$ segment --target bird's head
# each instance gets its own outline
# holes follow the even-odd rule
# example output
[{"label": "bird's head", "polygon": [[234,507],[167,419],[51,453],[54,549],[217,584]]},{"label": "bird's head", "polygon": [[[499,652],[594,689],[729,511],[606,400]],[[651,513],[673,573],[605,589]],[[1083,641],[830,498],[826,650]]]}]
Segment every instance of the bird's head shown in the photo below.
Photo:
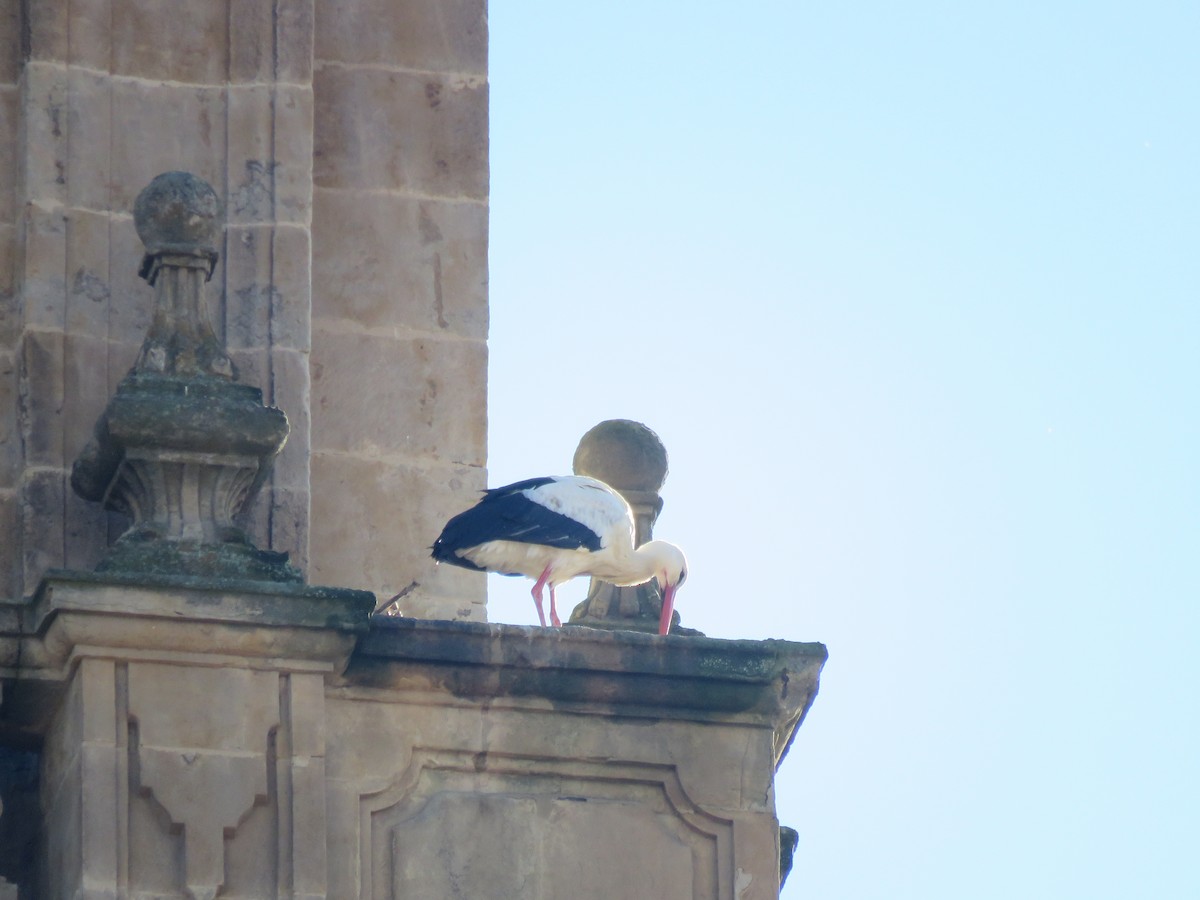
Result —
[{"label": "bird's head", "polygon": [[654,576],[662,590],[678,588],[687,578],[687,563],[683,552],[676,546],[667,542],[655,540],[643,545],[642,551],[651,554],[654,564]]},{"label": "bird's head", "polygon": [[683,552],[675,545],[662,541],[651,541],[638,550],[653,559],[654,567],[654,577],[657,581],[663,594],[662,616],[660,622],[660,634],[666,634],[669,629],[675,594],[679,586],[687,579],[687,563]]}]

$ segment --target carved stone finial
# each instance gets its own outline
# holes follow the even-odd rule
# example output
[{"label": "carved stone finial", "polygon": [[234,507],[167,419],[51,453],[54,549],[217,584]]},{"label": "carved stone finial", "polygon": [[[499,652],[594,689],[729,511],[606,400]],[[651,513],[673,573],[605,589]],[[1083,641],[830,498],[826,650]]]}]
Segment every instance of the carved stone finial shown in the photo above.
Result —
[{"label": "carved stone finial", "polygon": [[[582,437],[574,456],[573,467],[575,474],[591,476],[605,482],[620,492],[633,509],[635,521],[635,545],[639,546],[652,539],[654,524],[663,505],[659,492],[666,479],[668,464],[666,449],[655,432],[643,424],[631,420],[617,419],[603,421],[592,428]],[[663,598],[656,581],[632,587],[618,587],[594,578],[590,582],[587,598],[572,611],[570,623],[592,627],[657,633]],[[679,614],[674,612],[671,633],[699,634],[693,630],[678,628]]]},{"label": "carved stone finial", "polygon": [[137,196],[134,207],[135,228],[147,249],[138,274],[156,288],[154,318],[133,371],[186,376],[206,375],[236,380],[236,369],[211,328],[204,300],[204,283],[210,279],[218,257],[217,248],[223,223],[220,201],[210,184],[187,172],[168,172],[158,176]]},{"label": "carved stone finial", "polygon": [[203,289],[215,266],[222,223],[220,202],[210,185],[189,173],[172,172],[157,176],[135,201],[135,225],[147,248],[140,274],[155,287],[155,314],[137,360],[96,425],[95,436],[74,463],[71,483],[77,494],[128,515],[134,521],[97,569],[132,574],[180,575],[277,581],[300,581],[302,576],[287,563],[287,554],[258,550],[233,520],[269,476],[272,460],[285,443],[290,426],[282,410],[263,406],[261,390],[237,382],[237,371],[209,324]]}]

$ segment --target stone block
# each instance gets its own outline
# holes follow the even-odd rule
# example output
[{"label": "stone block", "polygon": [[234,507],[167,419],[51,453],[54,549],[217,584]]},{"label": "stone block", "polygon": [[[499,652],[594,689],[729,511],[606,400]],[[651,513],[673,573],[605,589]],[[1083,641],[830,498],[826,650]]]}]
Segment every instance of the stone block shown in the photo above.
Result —
[{"label": "stone block", "polygon": [[112,4],[112,71],[117,74],[159,80],[196,84],[220,84],[225,82],[229,68],[230,3],[193,3],[164,5],[158,0],[122,0]]},{"label": "stone block", "polygon": [[66,153],[67,205],[101,211],[108,208],[111,165],[109,151],[112,144],[112,122],[110,96],[113,89],[112,79],[108,75],[72,68],[69,73],[66,114],[67,148]]},{"label": "stone block", "polygon": [[488,148],[487,83],[482,77],[415,73],[329,66],[314,73],[315,122],[314,131],[314,184],[323,188],[394,189],[432,196],[486,200],[488,192]]},{"label": "stone block", "polygon": [[10,349],[0,346],[0,489],[11,489],[17,485],[23,461],[21,439],[19,427],[18,387],[19,369],[16,356]]},{"label": "stone block", "polygon": [[16,268],[18,249],[18,229],[14,223],[0,222],[0,350],[10,350],[14,347],[23,325],[17,291],[16,276]]},{"label": "stone block", "polygon": [[[108,272],[110,291],[108,334],[113,343],[133,348],[127,362],[117,367],[122,375],[133,365],[137,352],[146,336],[152,321],[154,305],[154,289],[137,275],[144,249],[138,237],[131,217],[123,215],[112,215],[109,227],[110,257],[111,263]],[[210,282],[210,301],[213,284],[221,281]],[[114,347],[114,363],[119,355]]]},{"label": "stone block", "polygon": [[312,288],[312,243],[309,229],[304,226],[280,224],[273,231],[272,278],[274,289],[270,292],[271,316],[271,337],[273,346],[307,352],[311,346]]},{"label": "stone block", "polygon": [[229,225],[226,231],[225,266],[225,319],[224,338],[226,346],[230,351],[246,349],[264,349],[270,344],[271,338],[272,251],[271,245],[273,229],[268,225]]},{"label": "stone block", "polygon": [[[112,89],[112,147],[111,202],[114,209],[131,211],[137,194],[159,173],[179,170],[188,171],[215,185],[225,184],[226,114],[224,88],[175,84],[157,84],[134,80],[115,80]],[[224,9],[221,4],[190,4],[186,8]],[[182,17],[184,7],[178,7]]]},{"label": "stone block", "polygon": [[120,382],[131,370],[138,356],[141,346],[140,342],[136,344],[129,342],[119,342],[109,340],[108,386],[110,398],[116,391]]},{"label": "stone block", "polygon": [[299,84],[311,84],[313,69],[314,25],[314,0],[275,0],[275,77],[278,81]]},{"label": "stone block", "polygon": [[[22,82],[21,115],[24,137],[20,147],[23,178],[23,199],[46,206],[65,203],[68,143],[68,74],[65,66],[48,62],[28,62],[25,67]],[[59,4],[31,4],[39,10],[45,7],[59,8]]]},{"label": "stone block", "polygon": [[278,84],[274,85],[274,180],[276,196],[275,216],[277,220],[304,225],[309,224],[311,217],[313,162],[314,97],[311,83],[302,85]]},{"label": "stone block", "polygon": [[266,346],[228,350],[228,355],[233,362],[238,372],[240,382],[262,389],[264,397],[270,397],[270,367],[269,352]]},{"label": "stone block", "polygon": [[17,491],[7,487],[0,487],[0,601],[20,599],[22,595],[21,572],[22,535],[20,517],[20,504]]},{"label": "stone block", "polygon": [[[18,150],[20,95],[16,85],[0,82],[0,222],[8,226],[16,221],[16,197],[18,166]],[[0,23],[4,12],[0,11]],[[0,39],[1,46],[4,39]]]},{"label": "stone block", "polygon": [[108,514],[100,503],[89,502],[80,497],[68,486],[64,498],[65,508],[63,544],[64,548],[64,564],[69,568],[80,571],[93,571],[106,554],[109,546]]},{"label": "stone block", "polygon": [[392,193],[365,193],[318,189],[314,202],[313,317],[350,320],[369,328],[407,328],[486,339],[488,326],[487,289],[488,211],[484,204],[409,197]]},{"label": "stone block", "polygon": [[485,0],[419,0],[398,4],[383,0],[327,0],[316,5],[317,22],[315,54],[316,59],[350,64],[365,63],[429,71],[466,73],[485,77],[487,69],[487,18]]},{"label": "stone block", "polygon": [[60,469],[64,464],[64,413],[66,386],[65,336],[59,331],[26,331],[22,344],[21,370],[22,428],[26,465]]},{"label": "stone block", "polygon": [[95,337],[85,334],[72,333],[64,336],[62,419],[62,465],[70,466],[93,435],[95,423],[103,412],[110,398],[107,373],[109,354],[109,344],[103,336]]},{"label": "stone block", "polygon": [[48,209],[38,204],[31,204],[26,207],[23,222],[24,231],[21,264],[21,289],[24,327],[61,329],[65,326],[66,274],[66,218],[61,208]]},{"label": "stone block", "polygon": [[312,501],[309,582],[375,590],[381,602],[418,582],[402,602],[406,614],[442,618],[482,618],[486,582],[483,575],[448,566],[435,567],[428,550],[449,517],[475,502],[487,476],[482,468],[458,465],[431,465],[427,468],[316,451],[312,458]]},{"label": "stone block", "polygon": [[486,456],[486,345],[481,341],[421,337],[395,339],[385,335],[326,330],[320,321],[314,323],[312,362],[312,424],[314,449],[348,452],[369,457],[388,456],[420,457],[482,467]]},{"label": "stone block", "polygon": [[69,4],[51,2],[21,3],[23,18],[21,23],[26,33],[25,39],[30,60],[35,61],[53,60],[64,61],[68,60]]},{"label": "stone block", "polygon": [[273,75],[274,16],[277,2],[235,2],[228,5],[229,23],[229,81],[234,85],[244,82],[269,82]]},{"label": "stone block", "polygon": [[293,566],[303,572],[307,570],[308,562],[310,496],[307,489],[291,489],[274,485],[263,499],[264,505],[270,505],[265,535],[261,543],[256,542],[258,546],[289,554],[289,560]]},{"label": "stone block", "polygon": [[[66,274],[67,290],[65,323],[66,331],[107,339],[110,297],[109,270],[110,251],[109,232],[111,218],[108,214],[81,209],[67,209],[66,214]],[[93,377],[107,370],[105,366],[92,373]]]},{"label": "stone block", "polygon": [[284,411],[288,418],[290,429],[288,439],[275,461],[274,484],[293,489],[308,489],[308,458],[310,451],[310,395],[308,354],[288,349],[272,349],[270,353],[272,374],[271,383],[273,389],[270,404]]},{"label": "stone block", "polygon": [[67,486],[65,470],[44,468],[26,471],[23,478],[21,501],[23,568],[23,585],[31,590],[49,568],[62,568],[65,564],[64,541],[64,515]]},{"label": "stone block", "polygon": [[226,201],[227,223],[234,224],[271,222],[274,214],[274,174],[276,163],[272,156],[273,100],[271,84],[230,85],[227,92],[227,106],[229,195]]},{"label": "stone block", "polygon": [[273,493],[269,481],[243,509],[236,519],[235,524],[244,530],[253,544],[260,549],[271,549],[286,550],[287,548],[273,546],[271,542],[271,524]]},{"label": "stone block", "polygon": [[0,6],[0,85],[16,84],[19,78],[22,60],[20,41],[20,4],[14,0],[5,0]]},{"label": "stone block", "polygon": [[68,11],[69,23],[69,63],[98,70],[107,70],[110,64],[112,49],[112,36],[110,30],[114,4],[113,0],[72,0],[65,4]]}]

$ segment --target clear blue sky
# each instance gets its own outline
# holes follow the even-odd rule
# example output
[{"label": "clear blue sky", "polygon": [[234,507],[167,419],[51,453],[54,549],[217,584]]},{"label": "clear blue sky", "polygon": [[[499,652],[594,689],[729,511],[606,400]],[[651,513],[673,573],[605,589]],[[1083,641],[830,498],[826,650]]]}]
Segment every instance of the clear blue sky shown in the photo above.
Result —
[{"label": "clear blue sky", "polygon": [[[783,896],[791,899],[1200,898],[1200,640],[1200,51],[1200,5],[1189,3],[689,3],[646,0],[626,6],[532,1],[491,3],[491,274],[490,483],[568,471],[579,436],[602,418],[636,418],[658,431],[672,462],[657,534],[686,548],[691,576],[677,603],[685,623],[714,636],[824,641],[831,651],[820,694],[778,777],[778,817],[801,832],[796,868]],[[493,621],[536,622],[526,583],[490,579]],[[581,598],[583,584],[561,591],[566,610]]]}]

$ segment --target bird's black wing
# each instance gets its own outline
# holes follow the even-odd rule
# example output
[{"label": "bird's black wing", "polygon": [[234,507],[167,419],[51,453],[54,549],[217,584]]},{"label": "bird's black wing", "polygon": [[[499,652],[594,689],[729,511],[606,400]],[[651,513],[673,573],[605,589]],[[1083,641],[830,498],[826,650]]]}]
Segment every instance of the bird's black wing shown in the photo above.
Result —
[{"label": "bird's black wing", "polygon": [[553,482],[553,478],[537,478],[486,491],[479,503],[449,520],[432,549],[433,558],[460,566],[483,570],[458,555],[460,551],[491,541],[510,541],[542,545],[563,549],[584,549],[595,551],[601,547],[601,536],[590,528],[570,517],[554,511],[530,499],[524,491]]}]

